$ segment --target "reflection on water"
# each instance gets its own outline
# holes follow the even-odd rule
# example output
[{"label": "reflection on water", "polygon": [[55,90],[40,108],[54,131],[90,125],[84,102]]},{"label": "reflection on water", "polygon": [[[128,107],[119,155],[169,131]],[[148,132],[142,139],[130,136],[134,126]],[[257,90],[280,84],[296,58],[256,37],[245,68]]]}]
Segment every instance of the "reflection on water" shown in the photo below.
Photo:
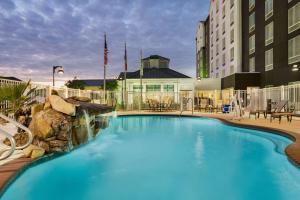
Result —
[{"label": "reflection on water", "polygon": [[196,141],[195,146],[195,153],[196,161],[197,165],[201,166],[203,159],[204,150],[203,137],[201,132],[198,132]]}]

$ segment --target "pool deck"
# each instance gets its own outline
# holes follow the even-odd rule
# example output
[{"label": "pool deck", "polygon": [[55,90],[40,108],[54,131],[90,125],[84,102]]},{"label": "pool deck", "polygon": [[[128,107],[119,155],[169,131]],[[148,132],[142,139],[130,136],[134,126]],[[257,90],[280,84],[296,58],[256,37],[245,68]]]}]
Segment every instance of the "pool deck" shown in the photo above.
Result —
[{"label": "pool deck", "polygon": [[[192,115],[192,112],[187,111],[183,112],[182,116],[207,117],[218,119],[225,123],[230,124],[241,127],[251,128],[269,131],[271,131],[294,139],[295,142],[286,148],[285,152],[291,161],[300,166],[300,120],[294,119],[290,124],[284,117],[279,125],[278,119],[276,119],[271,123],[269,119],[259,118],[261,119],[248,118],[244,118],[240,120],[234,120],[232,115],[228,114],[204,113],[194,112]],[[20,170],[33,161],[29,158],[21,157],[4,164],[0,166],[0,197],[1,195],[1,191],[3,191],[11,179],[15,177]],[[125,112],[118,112],[118,115],[122,116],[127,115],[172,115],[177,116],[181,113],[177,112],[159,112],[137,111],[127,111]]]}]

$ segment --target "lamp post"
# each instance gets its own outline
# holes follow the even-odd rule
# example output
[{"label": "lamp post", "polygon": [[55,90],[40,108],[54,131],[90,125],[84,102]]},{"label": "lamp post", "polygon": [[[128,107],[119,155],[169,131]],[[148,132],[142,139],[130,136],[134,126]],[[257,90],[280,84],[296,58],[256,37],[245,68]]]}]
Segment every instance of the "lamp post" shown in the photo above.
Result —
[{"label": "lamp post", "polygon": [[60,75],[64,74],[64,70],[62,66],[53,66],[53,88],[55,85],[55,73],[58,73]]},{"label": "lamp post", "polygon": [[123,77],[120,77],[121,83],[122,84],[121,87],[121,102],[123,108],[124,100],[124,94],[123,81]]}]

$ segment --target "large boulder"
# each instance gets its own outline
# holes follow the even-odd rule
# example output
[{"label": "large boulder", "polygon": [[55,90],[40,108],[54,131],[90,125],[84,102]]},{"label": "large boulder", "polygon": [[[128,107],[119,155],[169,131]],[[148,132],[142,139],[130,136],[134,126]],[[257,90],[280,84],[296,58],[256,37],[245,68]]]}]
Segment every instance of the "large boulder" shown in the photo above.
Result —
[{"label": "large boulder", "polygon": [[50,138],[59,135],[61,131],[66,132],[70,131],[72,129],[72,125],[70,116],[68,116],[62,113],[56,111],[52,109],[48,109],[40,112],[36,114],[33,118],[29,127],[33,134],[38,137],[44,139]]},{"label": "large boulder", "polygon": [[52,127],[51,128],[51,124],[47,122],[47,120],[43,117],[44,112],[41,112],[37,114],[38,116],[33,120],[32,121],[29,127],[30,130],[32,131],[33,135],[37,136],[37,137],[45,139],[46,138],[52,137],[54,135],[54,131]]},{"label": "large boulder", "polygon": [[75,116],[76,112],[76,106],[73,104],[67,102],[63,99],[60,97],[55,95],[51,95],[50,97],[49,95],[49,101],[51,105],[52,108],[57,111],[71,116]]}]

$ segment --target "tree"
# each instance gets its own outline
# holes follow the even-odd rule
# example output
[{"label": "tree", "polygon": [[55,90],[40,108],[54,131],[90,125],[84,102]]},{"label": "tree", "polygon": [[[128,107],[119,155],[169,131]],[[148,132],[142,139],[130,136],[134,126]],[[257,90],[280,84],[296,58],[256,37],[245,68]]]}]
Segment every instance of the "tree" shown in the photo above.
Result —
[{"label": "tree", "polygon": [[106,90],[110,91],[114,91],[118,89],[118,81],[116,80],[112,80],[114,81],[108,81],[106,84]]},{"label": "tree", "polygon": [[68,88],[79,89],[84,90],[86,85],[85,84],[83,81],[75,79],[71,80],[70,80],[64,85],[67,86]]},{"label": "tree", "polygon": [[37,88],[30,88],[30,81],[28,82],[15,85],[5,85],[1,87],[0,88],[0,102],[4,102],[5,101],[9,102],[10,106],[4,110],[2,111],[6,113],[11,112],[15,114],[18,111],[23,107],[27,105],[30,105],[34,103],[34,92]]}]

